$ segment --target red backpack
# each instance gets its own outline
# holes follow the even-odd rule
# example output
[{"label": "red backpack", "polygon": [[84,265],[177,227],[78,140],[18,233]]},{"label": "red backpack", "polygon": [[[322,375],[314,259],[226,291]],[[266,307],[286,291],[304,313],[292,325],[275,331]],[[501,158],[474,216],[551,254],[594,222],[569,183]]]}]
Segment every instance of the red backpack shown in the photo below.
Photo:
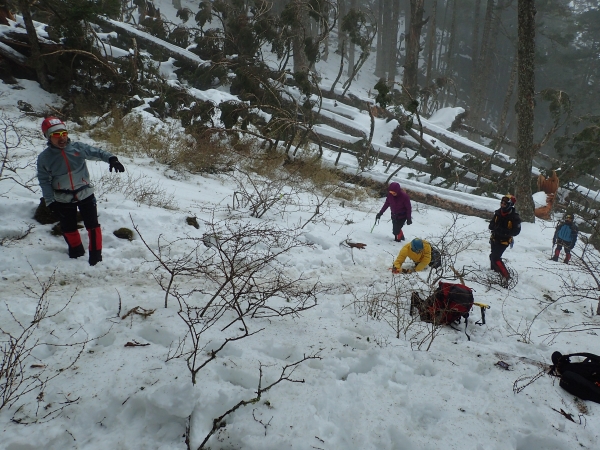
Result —
[{"label": "red backpack", "polygon": [[434,294],[433,293],[434,300],[427,308],[431,316],[436,318],[436,324],[450,324],[457,321],[460,322],[461,317],[465,318],[465,323],[469,316],[469,313],[474,303],[474,299],[472,289],[462,284],[458,284],[439,282],[439,285]]},{"label": "red backpack", "polygon": [[[465,319],[465,333],[470,341],[470,337],[466,331],[468,321],[469,313],[474,304],[474,298],[472,289],[462,284],[456,284],[443,282],[439,282],[439,285],[435,292],[424,301],[419,298],[418,294],[414,293],[411,302],[411,316],[413,306],[418,309],[421,320],[439,325],[451,325],[455,322],[460,322],[461,317]],[[484,312],[482,307],[482,315],[483,323],[485,323]]]}]

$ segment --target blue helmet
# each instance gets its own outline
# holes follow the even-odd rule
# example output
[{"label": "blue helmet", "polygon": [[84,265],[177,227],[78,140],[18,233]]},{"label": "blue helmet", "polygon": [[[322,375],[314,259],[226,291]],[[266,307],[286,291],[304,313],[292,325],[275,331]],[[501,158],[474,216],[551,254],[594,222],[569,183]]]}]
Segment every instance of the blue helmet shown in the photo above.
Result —
[{"label": "blue helmet", "polygon": [[416,253],[422,252],[424,247],[423,242],[421,239],[416,238],[411,241],[411,250]]}]

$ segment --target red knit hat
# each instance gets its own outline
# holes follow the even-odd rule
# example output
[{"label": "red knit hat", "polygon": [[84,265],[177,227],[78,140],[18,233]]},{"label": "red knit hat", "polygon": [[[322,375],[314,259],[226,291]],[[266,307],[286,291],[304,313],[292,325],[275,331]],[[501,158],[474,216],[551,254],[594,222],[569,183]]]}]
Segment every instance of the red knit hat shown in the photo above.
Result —
[{"label": "red knit hat", "polygon": [[51,134],[58,131],[67,131],[66,126],[62,120],[56,117],[49,117],[44,119],[41,126],[42,131],[45,137],[49,139]]}]

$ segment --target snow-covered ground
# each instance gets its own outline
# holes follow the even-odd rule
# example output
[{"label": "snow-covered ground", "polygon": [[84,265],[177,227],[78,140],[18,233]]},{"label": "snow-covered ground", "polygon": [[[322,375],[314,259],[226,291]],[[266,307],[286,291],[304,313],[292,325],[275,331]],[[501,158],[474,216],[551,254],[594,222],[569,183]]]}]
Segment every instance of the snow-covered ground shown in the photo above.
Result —
[{"label": "snow-covered ground", "polygon": [[[283,274],[328,288],[317,296],[317,305],[296,316],[248,319],[251,336],[228,344],[198,375],[195,386],[184,360],[168,358],[186,332],[174,298],[164,307],[165,295],[155,278],[167,273],[156,263],[141,237],[155,250],[158,241],[191,238],[191,245],[212,232],[209,223],[222,223],[233,215],[246,227],[269,226],[285,230],[307,221],[315,208],[252,219],[245,209],[230,211],[236,185],[230,177],[215,175],[174,177],[146,159],[121,157],[127,172],[109,177],[142,176],[157,182],[172,200],[169,210],[137,203],[118,192],[98,193],[99,220],[103,229],[104,261],[91,268],[85,259],[69,260],[63,238],[50,235],[51,225],[39,225],[32,219],[41,191],[29,191],[8,180],[0,181],[0,240],[20,235],[32,224],[36,225],[27,237],[0,245],[0,328],[16,336],[33,321],[41,293],[47,288],[48,314],[28,342],[39,342],[22,368],[24,375],[54,376],[41,395],[36,389],[0,410],[0,448],[8,450],[45,449],[186,449],[186,427],[190,426],[190,448],[197,449],[212,427],[213,421],[242,400],[255,398],[262,364],[262,388],[279,379],[282,368],[312,355],[289,376],[300,382],[283,381],[262,394],[261,400],[231,413],[206,445],[212,449],[403,449],[551,450],[599,448],[600,404],[576,402],[551,376],[543,376],[516,395],[512,384],[523,385],[549,363],[552,352],[600,352],[600,338],[593,332],[555,334],[550,332],[584,322],[599,324],[589,302],[550,301],[562,293],[559,274],[574,274],[572,266],[549,261],[554,222],[526,223],[513,248],[504,253],[508,265],[518,273],[518,285],[509,291],[483,282],[489,277],[487,221],[474,217],[458,217],[456,241],[474,239],[471,245],[457,256],[456,266],[477,269],[465,280],[475,291],[476,301],[489,305],[486,325],[474,325],[480,314],[474,309],[469,327],[470,342],[461,329],[442,328],[427,352],[427,342],[419,344],[429,329],[415,322],[398,339],[391,325],[360,313],[361,302],[369,293],[390,291],[394,279],[408,290],[422,288],[430,272],[393,276],[389,269],[401,246],[393,241],[388,212],[373,229],[374,219],[384,199],[329,200],[322,216],[302,229],[299,240],[308,244],[282,256]],[[14,150],[22,161],[32,160],[45,146],[39,128],[42,119],[19,116],[17,101],[23,99],[39,111],[60,101],[31,82],[20,79],[19,86],[0,85],[1,112],[38,137]],[[403,228],[408,239],[419,237],[436,241],[454,222],[452,213],[413,202],[413,224]],[[411,179],[412,171],[400,171],[394,182],[493,212],[499,201],[433,187]],[[203,361],[230,331],[222,325],[202,335],[200,346]],[[117,239],[112,231],[135,225],[139,231],[132,241]],[[108,165],[88,162],[94,181],[108,174]],[[375,179],[386,180],[385,166],[377,164],[368,174]],[[391,130],[376,130],[374,144],[384,146]],[[354,157],[343,154],[339,162],[349,170],[356,170]],[[355,83],[357,91],[373,85],[367,75]],[[122,318],[135,307],[155,311],[147,317],[134,313]],[[342,243],[347,240],[366,244],[365,250],[351,249]],[[36,176],[34,166],[19,171],[24,179]],[[199,230],[186,224],[187,216],[198,217]],[[214,90],[203,93],[216,100],[227,96]],[[89,137],[74,131],[70,137],[92,143]],[[184,255],[187,246],[179,245],[173,257]],[[369,115],[363,114],[363,128],[369,130]],[[509,371],[497,366],[498,360],[509,364]],[[332,162],[337,155],[327,151],[324,157]],[[573,415],[575,422],[568,421],[560,410]],[[198,302],[205,297],[198,293],[189,302]],[[435,123],[445,129],[445,119]],[[299,203],[309,204],[307,195]]]}]

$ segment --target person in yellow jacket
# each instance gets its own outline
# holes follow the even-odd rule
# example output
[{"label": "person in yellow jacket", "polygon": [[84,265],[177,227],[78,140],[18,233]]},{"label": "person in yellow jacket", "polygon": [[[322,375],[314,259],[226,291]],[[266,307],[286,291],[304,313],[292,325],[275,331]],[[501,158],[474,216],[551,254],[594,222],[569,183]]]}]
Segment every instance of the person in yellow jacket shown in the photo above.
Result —
[{"label": "person in yellow jacket", "polygon": [[[414,271],[422,271],[430,264],[432,255],[431,246],[427,241],[417,238],[403,246],[393,264],[392,273],[396,274],[399,273],[410,273]],[[412,269],[403,269],[402,265],[408,256],[417,265]]]}]

